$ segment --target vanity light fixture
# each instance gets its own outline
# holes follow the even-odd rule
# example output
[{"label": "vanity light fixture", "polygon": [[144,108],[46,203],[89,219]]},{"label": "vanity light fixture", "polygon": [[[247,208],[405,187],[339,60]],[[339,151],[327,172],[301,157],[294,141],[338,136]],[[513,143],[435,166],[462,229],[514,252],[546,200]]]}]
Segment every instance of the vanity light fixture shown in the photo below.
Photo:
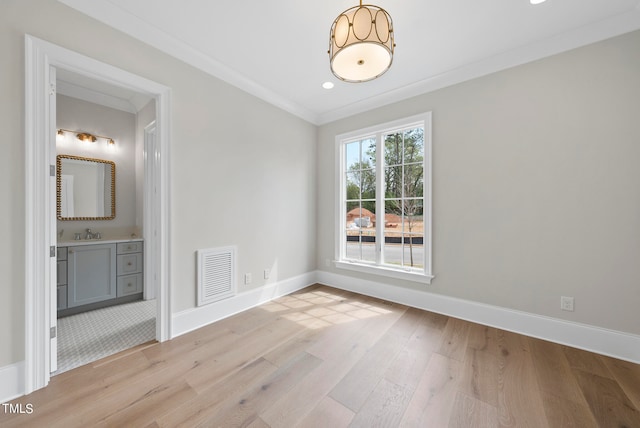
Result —
[{"label": "vanity light fixture", "polygon": [[109,146],[115,146],[115,141],[110,137],[102,136],[89,133],[85,132],[74,131],[66,129],[61,128],[57,130],[57,135],[61,137],[65,137],[65,133],[70,133],[75,134],[76,138],[81,141],[86,142],[95,142],[99,139],[105,140]]},{"label": "vanity light fixture", "polygon": [[88,133],[79,133],[75,136],[81,141],[86,142],[96,142],[97,140],[96,136],[93,135]]},{"label": "vanity light fixture", "polygon": [[378,6],[363,4],[361,0],[359,5],[346,10],[335,19],[330,30],[330,40],[329,53],[331,70],[336,77],[347,82],[365,82],[377,78],[388,70],[392,63],[395,45],[394,40],[394,33],[392,20],[388,12]]}]

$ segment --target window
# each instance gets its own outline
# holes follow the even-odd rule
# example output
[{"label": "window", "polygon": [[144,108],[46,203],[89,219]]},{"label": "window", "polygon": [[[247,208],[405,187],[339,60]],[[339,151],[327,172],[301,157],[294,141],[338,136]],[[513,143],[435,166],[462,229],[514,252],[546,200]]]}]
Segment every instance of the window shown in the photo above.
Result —
[{"label": "window", "polygon": [[336,266],[344,268],[430,283],[431,277],[431,114],[427,113],[376,127],[337,136],[339,172],[338,209],[338,233],[336,253]]}]

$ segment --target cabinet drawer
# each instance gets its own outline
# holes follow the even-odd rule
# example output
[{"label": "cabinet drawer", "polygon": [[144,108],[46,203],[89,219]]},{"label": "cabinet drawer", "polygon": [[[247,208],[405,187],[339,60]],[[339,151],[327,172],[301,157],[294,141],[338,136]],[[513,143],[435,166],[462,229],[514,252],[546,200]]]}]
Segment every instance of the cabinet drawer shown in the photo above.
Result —
[{"label": "cabinet drawer", "polygon": [[65,285],[60,285],[62,286],[57,286],[57,310],[67,309],[67,286]]},{"label": "cabinet drawer", "polygon": [[137,241],[135,242],[125,242],[117,244],[117,254],[124,254],[142,252],[143,250],[143,241]]},{"label": "cabinet drawer", "polygon": [[67,263],[66,259],[61,261],[57,261],[57,284],[58,286],[67,284]]},{"label": "cabinet drawer", "polygon": [[142,253],[136,253],[134,254],[126,254],[117,256],[117,275],[124,275],[142,272],[142,268],[143,260]]},{"label": "cabinet drawer", "polygon": [[121,276],[117,278],[117,297],[127,296],[131,294],[140,293],[143,291],[143,276],[140,272],[139,274]]},{"label": "cabinet drawer", "polygon": [[57,250],[57,260],[60,261],[67,260],[67,247],[58,247]]}]

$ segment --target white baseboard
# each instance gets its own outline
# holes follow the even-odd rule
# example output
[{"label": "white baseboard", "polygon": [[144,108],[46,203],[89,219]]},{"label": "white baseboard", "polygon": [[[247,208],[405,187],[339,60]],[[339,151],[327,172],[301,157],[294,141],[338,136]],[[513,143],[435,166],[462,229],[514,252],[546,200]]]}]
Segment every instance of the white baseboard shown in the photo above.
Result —
[{"label": "white baseboard", "polygon": [[0,402],[4,403],[24,395],[24,361],[22,361],[0,368]]},{"label": "white baseboard", "polygon": [[176,337],[251,308],[299,290],[316,283],[316,271],[307,273],[256,289],[241,293],[233,297],[199,307],[182,311],[173,315],[172,320],[172,336]]},{"label": "white baseboard", "polygon": [[317,282],[329,286],[350,291],[465,320],[589,351],[640,364],[640,336],[631,334],[539,315],[509,309],[433,293],[392,286],[391,285],[323,271],[317,271]]}]

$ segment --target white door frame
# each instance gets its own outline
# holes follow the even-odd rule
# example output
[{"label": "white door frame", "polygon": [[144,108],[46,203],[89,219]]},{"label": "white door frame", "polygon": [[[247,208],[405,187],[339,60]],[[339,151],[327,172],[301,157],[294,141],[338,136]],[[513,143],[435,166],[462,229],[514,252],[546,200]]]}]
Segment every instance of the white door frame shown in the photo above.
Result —
[{"label": "white door frame", "polygon": [[49,121],[49,97],[56,92],[49,84],[49,66],[64,69],[148,95],[156,100],[156,143],[151,162],[145,162],[145,167],[152,170],[157,192],[144,198],[152,201],[157,210],[144,210],[144,225],[155,232],[144,238],[150,246],[157,249],[154,262],[155,272],[149,272],[149,278],[154,281],[157,292],[157,340],[164,341],[171,338],[170,283],[170,233],[169,187],[170,89],[160,84],[29,35],[25,35],[25,317],[25,367],[24,390],[26,394],[46,386],[50,379],[50,324],[52,292],[56,289],[56,280],[48,268],[50,264],[50,249],[56,245],[51,218],[54,214],[49,206],[50,188],[50,160],[52,140],[55,136],[55,125]]}]

